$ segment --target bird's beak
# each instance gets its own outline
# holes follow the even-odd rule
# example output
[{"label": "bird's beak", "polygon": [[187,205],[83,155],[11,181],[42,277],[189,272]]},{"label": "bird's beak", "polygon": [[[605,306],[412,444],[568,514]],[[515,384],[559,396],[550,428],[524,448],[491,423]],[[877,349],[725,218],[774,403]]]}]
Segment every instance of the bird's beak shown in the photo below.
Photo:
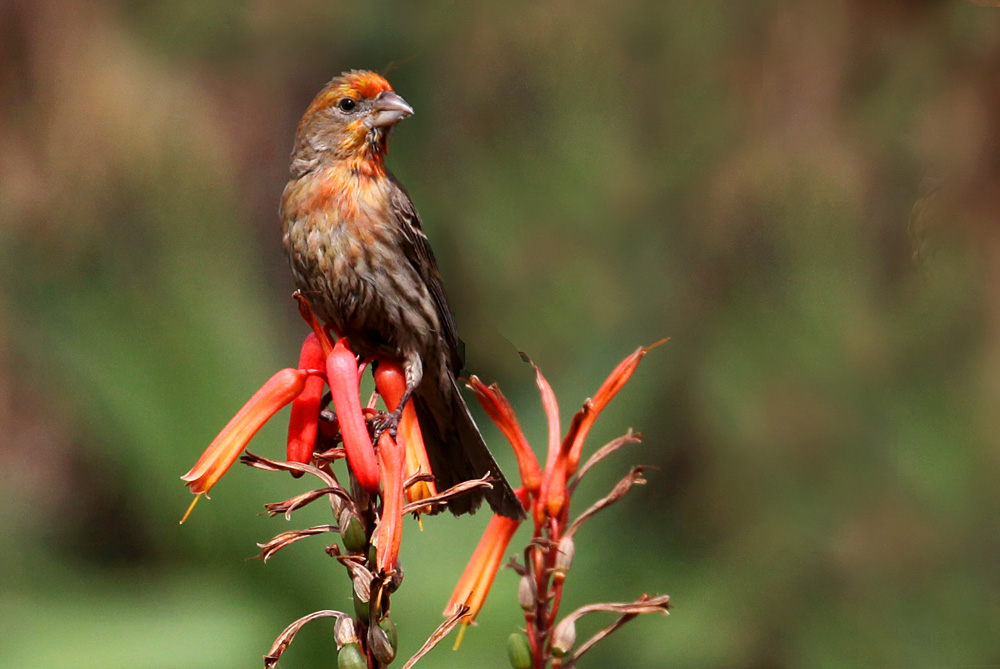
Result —
[{"label": "bird's beak", "polygon": [[390,126],[414,114],[412,107],[400,96],[392,91],[383,91],[376,98],[372,108],[373,114],[371,123],[373,127],[385,127]]}]

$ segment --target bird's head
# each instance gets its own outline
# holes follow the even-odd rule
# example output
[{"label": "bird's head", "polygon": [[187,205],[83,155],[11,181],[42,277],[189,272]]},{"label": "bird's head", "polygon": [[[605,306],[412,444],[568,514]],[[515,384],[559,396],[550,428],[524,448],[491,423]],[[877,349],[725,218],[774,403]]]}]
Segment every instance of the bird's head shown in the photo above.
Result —
[{"label": "bird's head", "polygon": [[313,169],[318,165],[331,160],[374,161],[380,164],[386,152],[389,132],[397,122],[412,115],[414,110],[403,98],[394,92],[385,78],[373,71],[348,71],[335,78],[317,95],[305,113],[299,125],[293,155],[292,171],[302,173]]}]

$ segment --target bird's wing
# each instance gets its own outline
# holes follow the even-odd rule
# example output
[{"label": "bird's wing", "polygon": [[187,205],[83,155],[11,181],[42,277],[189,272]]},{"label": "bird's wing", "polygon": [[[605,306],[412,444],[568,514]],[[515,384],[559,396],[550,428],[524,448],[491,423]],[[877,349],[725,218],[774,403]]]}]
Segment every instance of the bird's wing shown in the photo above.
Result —
[{"label": "bird's wing", "polygon": [[454,373],[458,374],[464,363],[462,352],[462,347],[452,313],[448,306],[440,274],[435,257],[422,227],[420,219],[413,204],[405,190],[393,176],[388,174],[393,186],[390,197],[390,204],[393,214],[400,223],[399,228],[403,241],[403,248],[407,258],[424,282],[435,305],[442,330],[441,334],[448,347],[448,358]]}]

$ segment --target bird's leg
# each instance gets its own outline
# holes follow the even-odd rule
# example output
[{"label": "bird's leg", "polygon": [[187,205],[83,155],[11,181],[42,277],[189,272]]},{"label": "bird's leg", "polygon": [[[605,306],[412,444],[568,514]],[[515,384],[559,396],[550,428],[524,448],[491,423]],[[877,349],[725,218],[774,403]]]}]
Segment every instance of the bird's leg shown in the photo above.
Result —
[{"label": "bird's leg", "polygon": [[408,384],[406,388],[399,404],[394,410],[387,412],[381,412],[375,419],[373,424],[374,428],[374,432],[373,441],[377,443],[380,436],[387,431],[392,438],[395,439],[399,422],[400,422],[404,406],[411,396],[415,388]]},{"label": "bird's leg", "polygon": [[418,355],[408,355],[404,364],[404,371],[406,379],[406,386],[400,401],[394,410],[382,413],[376,418],[373,424],[374,429],[373,442],[377,443],[380,436],[387,430],[392,438],[395,439],[399,422],[404,408],[422,379],[422,364]]}]

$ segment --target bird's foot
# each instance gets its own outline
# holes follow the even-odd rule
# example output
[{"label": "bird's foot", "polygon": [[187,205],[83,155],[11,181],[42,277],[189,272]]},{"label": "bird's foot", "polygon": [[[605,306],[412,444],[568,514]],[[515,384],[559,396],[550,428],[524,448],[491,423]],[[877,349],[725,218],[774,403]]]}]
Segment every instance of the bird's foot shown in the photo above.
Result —
[{"label": "bird's foot", "polygon": [[396,438],[397,430],[402,414],[402,407],[390,412],[379,412],[372,421],[373,431],[373,443],[377,443],[382,434],[388,432],[389,436],[394,439]]}]

